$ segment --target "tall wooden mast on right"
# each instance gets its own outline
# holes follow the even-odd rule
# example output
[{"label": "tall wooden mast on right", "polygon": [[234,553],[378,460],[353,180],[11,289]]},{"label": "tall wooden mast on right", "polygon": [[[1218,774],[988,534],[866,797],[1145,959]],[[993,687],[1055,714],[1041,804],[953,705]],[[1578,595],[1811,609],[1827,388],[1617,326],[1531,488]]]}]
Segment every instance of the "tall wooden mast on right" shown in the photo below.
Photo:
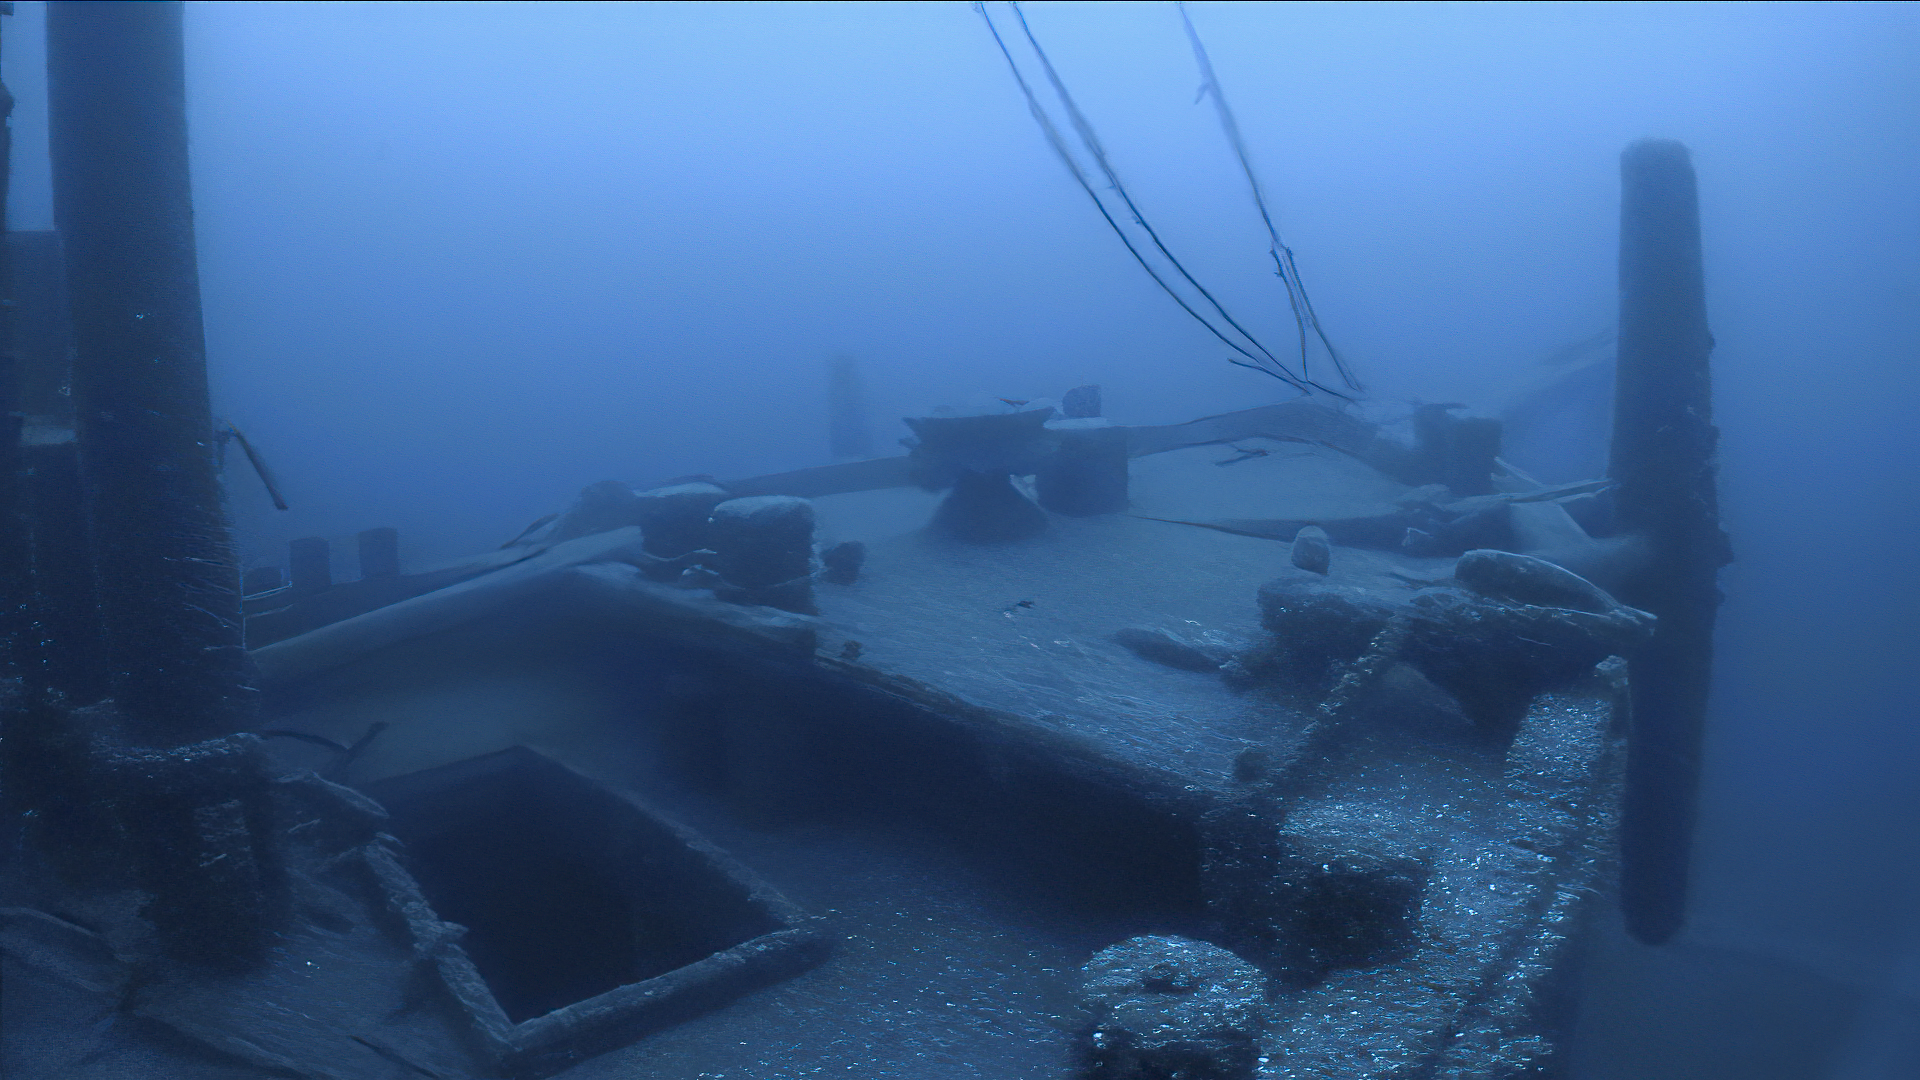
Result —
[{"label": "tall wooden mast on right", "polygon": [[1732,557],[1720,524],[1716,490],[1717,428],[1712,424],[1710,356],[1714,344],[1706,319],[1696,179],[1687,148],[1672,140],[1642,140],[1623,152],[1618,355],[1610,468],[1617,526],[1646,538],[1652,558],[1618,590],[1620,600],[1659,616],[1654,640],[1630,660],[1633,723],[1622,837],[1622,904],[1628,930],[1651,945],[1669,940],[1684,923],[1691,846],[1712,666],[1713,627],[1720,598],[1716,574]]}]

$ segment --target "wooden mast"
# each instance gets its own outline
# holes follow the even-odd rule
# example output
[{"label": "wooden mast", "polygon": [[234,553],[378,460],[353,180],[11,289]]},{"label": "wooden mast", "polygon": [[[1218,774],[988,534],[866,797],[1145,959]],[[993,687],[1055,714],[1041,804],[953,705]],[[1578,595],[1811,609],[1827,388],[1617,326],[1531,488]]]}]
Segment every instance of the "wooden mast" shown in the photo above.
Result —
[{"label": "wooden mast", "polygon": [[1687,148],[1671,140],[1642,140],[1623,152],[1618,359],[1610,469],[1617,526],[1647,538],[1651,559],[1618,590],[1620,599],[1659,617],[1653,641],[1630,660],[1632,724],[1622,836],[1622,906],[1628,931],[1645,943],[1669,940],[1683,925],[1719,593],[1716,572],[1732,558],[1720,524],[1716,491],[1717,430],[1712,423],[1709,357],[1714,344],[1706,319],[1696,178]]},{"label": "wooden mast", "polygon": [[237,579],[219,486],[206,374],[189,177],[180,2],[50,2],[47,15],[50,145],[56,222],[63,241],[74,336],[73,395],[95,559],[109,687],[135,738],[166,748],[240,727],[244,664]]}]

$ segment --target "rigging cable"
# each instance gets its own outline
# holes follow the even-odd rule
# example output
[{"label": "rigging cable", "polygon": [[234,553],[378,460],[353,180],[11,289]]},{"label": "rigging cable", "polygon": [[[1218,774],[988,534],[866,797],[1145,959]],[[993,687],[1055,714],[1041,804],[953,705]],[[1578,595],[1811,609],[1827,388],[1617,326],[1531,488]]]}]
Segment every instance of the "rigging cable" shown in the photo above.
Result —
[{"label": "rigging cable", "polygon": [[[1151,278],[1185,311],[1229,347],[1254,362],[1246,366],[1258,365],[1259,358],[1228,337],[1192,306],[1161,276],[1118,222],[1098,194],[1025,77],[982,3],[976,3],[975,8],[985,21],[1017,84],[1027,100],[1031,112],[1053,149],[1124,245]],[[1297,381],[1286,379],[1301,390]]]},{"label": "rigging cable", "polygon": [[1202,96],[1212,96],[1224,132],[1248,182],[1255,205],[1270,237],[1270,253],[1276,265],[1276,271],[1286,288],[1300,334],[1299,343],[1303,379],[1308,376],[1308,329],[1312,330],[1325,349],[1346,386],[1356,392],[1363,389],[1330,341],[1320,323],[1296,266],[1293,250],[1282,241],[1268,208],[1261,185],[1253,168],[1236,119],[1220,85],[1209,56],[1187,12],[1185,0],[1176,3],[1203,79]]},{"label": "rigging cable", "polygon": [[227,422],[221,422],[222,426],[216,429],[215,433],[223,453],[225,445],[229,440],[237,441],[256,474],[265,488],[275,508],[283,511],[289,508],[270,469],[262,456],[237,426]]},{"label": "rigging cable", "polygon": [[1017,2],[1010,4],[1054,91],[1060,97],[1079,139],[1135,222],[1172,267],[1255,352],[1235,341],[1177,290],[1150,261],[1103,200],[1015,60],[1007,44],[982,2],[974,5],[992,35],[1046,140],[1136,261],[1182,309],[1245,360],[1229,357],[1229,362],[1272,376],[1306,393],[1316,389],[1344,399],[1348,396],[1293,372],[1230,315],[1219,301],[1192,276],[1161,240],[1132,199],[1109,161],[1092,127],[1072,97],[1031,30]]},{"label": "rigging cable", "polygon": [[1137,206],[1112,165],[1090,122],[1080,109],[1034,34],[1018,2],[1011,5],[1025,35],[1050,83],[1066,110],[1076,133],[1115,193],[1155,247],[1189,285],[1199,293],[1227,324],[1253,345],[1268,362],[1279,365],[1278,359],[1230,315],[1216,298],[1190,274],[1168,248]]}]

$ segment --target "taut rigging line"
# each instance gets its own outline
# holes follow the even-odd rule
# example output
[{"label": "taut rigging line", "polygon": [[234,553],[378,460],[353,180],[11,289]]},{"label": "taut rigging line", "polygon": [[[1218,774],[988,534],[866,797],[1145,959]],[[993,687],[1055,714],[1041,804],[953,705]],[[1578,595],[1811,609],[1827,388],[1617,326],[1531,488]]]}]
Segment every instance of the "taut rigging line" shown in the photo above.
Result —
[{"label": "taut rigging line", "polygon": [[[1237,129],[1196,32],[1187,20],[1187,30],[1204,78],[1203,93],[1211,92],[1230,141],[1253,188],[1254,200],[1270,236],[1272,257],[1286,289],[1300,336],[1301,370],[1297,374],[1228,313],[1220,301],[1189,272],[1146,219],[1118,175],[1092,127],[1038,41],[1017,1],[1009,4],[1065,113],[1084,153],[1091,158],[1124,211],[1178,277],[1199,294],[1203,302],[1193,302],[1179,292],[1116,217],[1116,207],[1109,207],[1017,62],[983,3],[973,4],[999,48],[1048,143],[1135,260],[1182,309],[1238,355],[1228,362],[1267,374],[1305,393],[1315,390],[1350,401],[1350,396],[1310,378],[1307,366],[1309,330],[1325,346],[1348,389],[1361,389],[1320,328],[1295,268],[1292,253],[1280,240]],[[1219,320],[1209,317],[1201,308],[1210,308]]]},{"label": "taut rigging line", "polygon": [[1303,379],[1308,376],[1309,330],[1319,339],[1346,387],[1356,391],[1363,389],[1330,341],[1320,324],[1297,268],[1292,250],[1282,240],[1268,208],[1263,191],[1252,165],[1235,117],[1219,83],[1208,54],[1187,12],[1185,0],[1176,3],[1203,79],[1202,93],[1212,97],[1225,135],[1241,166],[1258,212],[1270,238],[1270,254],[1274,261],[1277,274],[1285,285],[1299,332],[1299,346]]}]

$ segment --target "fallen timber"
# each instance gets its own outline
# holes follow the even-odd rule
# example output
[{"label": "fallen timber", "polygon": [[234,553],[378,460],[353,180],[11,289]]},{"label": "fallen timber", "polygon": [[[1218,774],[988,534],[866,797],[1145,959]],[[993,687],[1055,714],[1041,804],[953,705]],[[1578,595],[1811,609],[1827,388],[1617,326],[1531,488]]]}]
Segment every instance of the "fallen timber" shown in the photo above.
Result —
[{"label": "fallen timber", "polygon": [[[1051,518],[1043,535],[1008,545],[965,545],[910,528],[930,512],[935,496],[898,484],[814,496],[822,533],[865,540],[867,557],[852,585],[814,584],[815,614],[730,602],[661,571],[638,526],[525,542],[466,564],[462,581],[253,650],[273,723],[353,743],[372,721],[388,723],[345,779],[368,790],[526,744],[614,790],[646,790],[663,772],[693,778],[761,830],[863,807],[972,841],[1028,868],[1051,865],[1061,887],[1131,895],[1168,942],[1211,940],[1251,959],[1269,980],[1245,1033],[1252,1076],[1520,1075],[1552,1066],[1563,1034],[1577,931],[1611,887],[1622,738],[1618,663],[1526,696],[1519,714],[1489,728],[1411,654],[1346,655],[1321,674],[1349,674],[1338,687],[1292,677],[1270,647],[1283,617],[1260,588],[1277,580],[1347,590],[1398,613],[1451,577],[1454,558],[1334,541],[1327,575],[1290,568],[1284,538],[1168,524],[1198,507],[1236,514],[1233,493],[1301,523],[1387,516],[1437,499],[1365,463],[1366,437],[1339,447],[1278,427],[1273,409],[1252,414],[1151,430],[1163,449],[1130,457],[1133,513]],[[534,697],[451,718],[420,715],[435,688],[511,667],[579,687],[635,662],[692,676],[665,690],[618,689],[619,712],[640,718],[616,737],[530,714],[568,708]],[[468,1066],[548,1075],[635,1037],[615,1058],[647,1061],[648,1032],[756,1024],[779,985],[751,999],[710,998],[702,1019],[671,1009],[547,1038],[539,1054],[514,1044],[499,1020],[473,1021]],[[1540,489],[1508,476],[1510,490],[1457,509],[1555,504],[1590,492]],[[441,976],[453,1013],[487,1014],[477,975]],[[649,742],[655,766],[636,769],[618,741]],[[1082,1023],[1098,1032],[1118,1029],[1091,1004]],[[861,463],[836,475],[905,476]]]}]

